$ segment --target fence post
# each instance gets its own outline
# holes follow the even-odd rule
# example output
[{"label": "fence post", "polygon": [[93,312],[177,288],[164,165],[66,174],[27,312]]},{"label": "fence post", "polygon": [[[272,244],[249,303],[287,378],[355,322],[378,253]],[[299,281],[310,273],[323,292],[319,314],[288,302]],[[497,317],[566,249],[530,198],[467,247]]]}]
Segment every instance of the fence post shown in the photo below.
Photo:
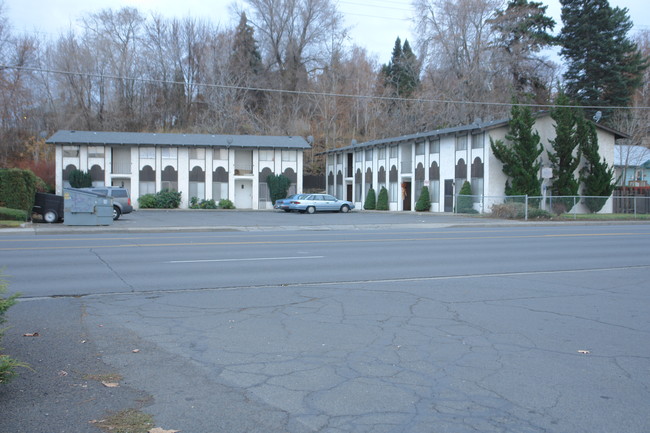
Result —
[{"label": "fence post", "polygon": [[525,219],[527,222],[528,218],[528,196],[526,193],[525,198]]}]

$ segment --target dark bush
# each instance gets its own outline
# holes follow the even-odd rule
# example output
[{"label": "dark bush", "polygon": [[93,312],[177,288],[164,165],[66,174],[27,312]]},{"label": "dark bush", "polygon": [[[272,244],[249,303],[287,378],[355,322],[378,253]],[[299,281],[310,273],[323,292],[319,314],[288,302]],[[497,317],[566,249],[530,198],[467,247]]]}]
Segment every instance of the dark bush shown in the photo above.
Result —
[{"label": "dark bush", "polygon": [[30,216],[34,203],[36,190],[44,190],[46,186],[42,180],[35,175],[30,170],[12,169],[0,169],[0,207],[23,210]]},{"label": "dark bush", "polygon": [[[493,217],[507,219],[524,219],[526,216],[526,209],[525,204],[516,202],[510,202],[508,203],[493,205],[491,209]],[[553,215],[546,211],[533,206],[528,206],[528,219],[550,219]]]},{"label": "dark bush", "polygon": [[376,209],[379,210],[389,210],[389,206],[388,193],[387,189],[384,187],[382,187],[379,193],[377,201]]},{"label": "dark bush", "polygon": [[267,176],[267,183],[270,193],[271,199],[273,204],[275,204],[276,200],[285,198],[291,182],[289,178],[281,174],[277,175],[271,175]]},{"label": "dark bush", "polygon": [[69,174],[68,180],[72,188],[87,188],[92,187],[92,178],[89,172],[84,172],[80,170],[72,170]]},{"label": "dark bush", "polygon": [[430,211],[431,206],[430,195],[429,191],[427,186],[423,186],[421,190],[420,195],[415,205],[416,211],[424,212],[425,211]]},{"label": "dark bush", "polygon": [[0,220],[26,221],[27,221],[28,214],[25,210],[7,208],[1,207],[0,210]]},{"label": "dark bush", "polygon": [[375,190],[371,187],[368,191],[364,204],[364,209],[367,210],[375,210],[376,208],[377,203]]}]

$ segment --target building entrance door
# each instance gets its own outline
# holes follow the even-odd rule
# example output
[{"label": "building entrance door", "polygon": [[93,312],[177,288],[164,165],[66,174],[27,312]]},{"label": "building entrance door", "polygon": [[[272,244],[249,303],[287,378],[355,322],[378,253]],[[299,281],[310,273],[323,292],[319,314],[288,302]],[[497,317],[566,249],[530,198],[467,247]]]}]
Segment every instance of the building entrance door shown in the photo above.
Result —
[{"label": "building entrance door", "polygon": [[446,179],[444,185],[444,212],[453,212],[454,194],[454,179]]}]

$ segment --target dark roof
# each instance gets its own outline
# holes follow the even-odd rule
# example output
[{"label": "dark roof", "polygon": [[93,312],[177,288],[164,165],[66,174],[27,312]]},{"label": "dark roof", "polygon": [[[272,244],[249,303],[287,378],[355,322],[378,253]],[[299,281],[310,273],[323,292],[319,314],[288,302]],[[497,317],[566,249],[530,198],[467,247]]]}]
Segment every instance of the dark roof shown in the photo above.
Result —
[{"label": "dark roof", "polygon": [[297,136],[271,136],[237,135],[188,134],[168,133],[144,133],[59,130],[48,139],[46,143],[58,145],[82,144],[95,145],[113,145],[136,146],[140,145],[153,146],[191,146],[214,147],[263,148],[304,149],[309,149],[310,145],[304,138]]},{"label": "dark roof", "polygon": [[[434,130],[430,131],[389,138],[374,140],[362,143],[353,142],[351,145],[339,148],[329,150],[322,153],[331,153],[356,149],[360,149],[374,146],[410,142],[418,142],[437,137],[441,137],[447,135],[459,135],[465,133],[478,134],[496,128],[507,126],[510,119],[501,119],[499,120],[485,122],[479,121],[471,124]],[[616,139],[623,138],[629,138],[628,135],[596,123],[596,127],[604,130],[613,134]],[[543,117],[550,114],[547,111],[534,114],[537,117]]]}]

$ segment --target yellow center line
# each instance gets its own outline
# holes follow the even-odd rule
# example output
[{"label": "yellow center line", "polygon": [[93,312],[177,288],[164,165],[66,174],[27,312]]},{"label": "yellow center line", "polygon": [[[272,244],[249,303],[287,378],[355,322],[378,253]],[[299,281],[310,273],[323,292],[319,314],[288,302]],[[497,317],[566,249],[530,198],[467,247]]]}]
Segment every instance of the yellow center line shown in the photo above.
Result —
[{"label": "yellow center line", "polygon": [[[94,249],[129,248],[177,247],[188,246],[194,247],[201,246],[249,245],[325,244],[340,243],[340,239],[325,239],[321,240],[288,240],[282,241],[278,240],[258,241],[227,241],[205,242],[150,243],[144,244],[136,243],[130,244],[83,246],[84,245],[66,246],[13,247],[0,248],[0,251],[21,251]],[[469,236],[398,238],[364,239],[346,240],[346,244],[357,243],[402,242],[417,242],[451,240],[478,240],[501,239],[516,239],[571,238],[580,237],[580,238],[613,237],[650,235],[650,233],[616,233],[582,234],[575,233],[571,234],[556,234],[522,235],[484,236]]]}]

